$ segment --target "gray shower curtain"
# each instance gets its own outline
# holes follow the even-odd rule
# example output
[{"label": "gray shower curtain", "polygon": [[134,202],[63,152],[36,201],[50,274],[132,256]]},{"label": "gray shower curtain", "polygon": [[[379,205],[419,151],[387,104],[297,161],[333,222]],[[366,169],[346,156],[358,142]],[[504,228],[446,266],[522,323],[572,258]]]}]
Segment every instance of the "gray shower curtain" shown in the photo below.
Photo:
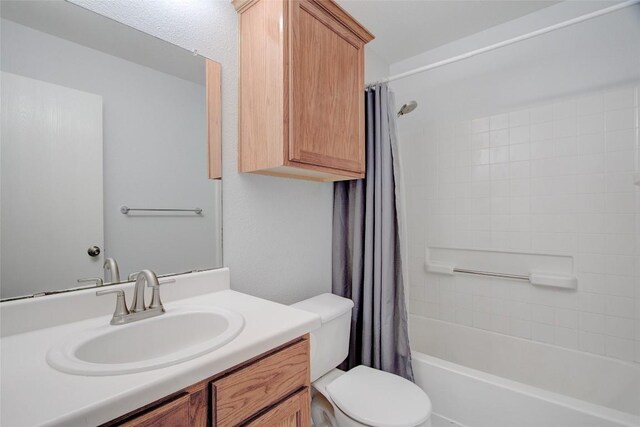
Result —
[{"label": "gray shower curtain", "polygon": [[355,304],[352,317],[350,352],[342,368],[349,369],[360,364],[394,373],[413,381],[409,343],[400,251],[398,219],[396,204],[394,169],[395,145],[395,123],[396,117],[393,95],[386,84],[380,84],[365,92],[366,132],[366,177],[361,180],[338,182],[334,184],[332,292],[353,300]]}]

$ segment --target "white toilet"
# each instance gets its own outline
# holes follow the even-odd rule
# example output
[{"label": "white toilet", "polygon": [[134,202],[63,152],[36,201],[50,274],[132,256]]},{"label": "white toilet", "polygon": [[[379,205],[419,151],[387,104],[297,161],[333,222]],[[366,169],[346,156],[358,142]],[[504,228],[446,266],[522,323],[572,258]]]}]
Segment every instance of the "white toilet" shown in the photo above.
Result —
[{"label": "white toilet", "polygon": [[353,304],[351,300],[327,293],[296,303],[293,307],[318,314],[322,322],[321,328],[311,332],[311,380],[313,388],[311,410],[314,427],[430,427],[431,405],[429,397],[416,385],[402,377],[364,366],[359,366],[347,372],[335,368],[348,356],[351,315]]}]

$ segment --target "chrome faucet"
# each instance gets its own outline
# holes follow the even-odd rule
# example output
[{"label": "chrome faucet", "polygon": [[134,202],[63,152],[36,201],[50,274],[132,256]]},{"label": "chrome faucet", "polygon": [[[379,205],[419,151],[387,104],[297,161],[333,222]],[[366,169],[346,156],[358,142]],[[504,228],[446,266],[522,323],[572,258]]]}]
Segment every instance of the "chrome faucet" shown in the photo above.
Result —
[{"label": "chrome faucet", "polygon": [[145,284],[150,287],[153,287],[152,301],[149,309],[157,308],[162,306],[159,295],[159,283],[156,275],[150,270],[141,270],[137,275],[134,291],[134,295],[130,310],[133,313],[141,312],[147,310],[145,306],[144,292],[145,290]]},{"label": "chrome faucet", "polygon": [[[160,298],[160,284],[155,273],[150,270],[142,270],[137,274],[137,278],[135,284],[133,301],[129,309],[127,308],[124,290],[103,290],[95,292],[97,296],[115,293],[117,294],[116,308],[110,323],[113,325],[119,325],[163,314],[165,311]],[[148,308],[145,304],[144,292],[145,286],[152,287],[152,298]]]},{"label": "chrome faucet", "polygon": [[[164,278],[166,279],[158,279],[158,282],[160,285],[165,284],[171,283],[175,283],[176,281],[177,280],[168,278],[170,279]],[[137,277],[140,272],[138,271],[139,272],[135,272],[128,275],[128,281],[135,281]]]},{"label": "chrome faucet", "polygon": [[108,271],[110,274],[110,283],[120,283],[120,277],[119,268],[117,262],[114,258],[106,258],[103,265],[105,280],[106,281]]}]

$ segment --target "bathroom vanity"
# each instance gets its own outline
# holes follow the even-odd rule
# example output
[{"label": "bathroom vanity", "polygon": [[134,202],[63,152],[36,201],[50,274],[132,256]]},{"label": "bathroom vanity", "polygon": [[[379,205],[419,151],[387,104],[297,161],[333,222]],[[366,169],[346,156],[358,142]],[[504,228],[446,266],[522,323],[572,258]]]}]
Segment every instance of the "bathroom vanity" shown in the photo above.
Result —
[{"label": "bathroom vanity", "polygon": [[[110,325],[114,303],[114,299],[97,297],[94,290],[84,290],[43,298],[35,298],[3,303],[0,311],[2,331],[0,346],[2,361],[0,380],[2,407],[0,424],[10,426],[56,425],[61,426],[148,426],[152,425],[211,426],[251,425],[256,426],[309,426],[309,341],[307,334],[321,325],[319,315],[229,290],[229,269],[218,269],[174,276],[175,282],[161,285],[166,314],[125,325]],[[153,369],[145,369],[152,342],[171,337],[171,329],[153,331],[154,322],[177,313],[208,309],[234,312],[245,320],[241,331],[227,343],[197,357]],[[135,350],[113,354],[133,354],[130,362],[112,359],[109,351],[103,352],[104,363],[138,366],[137,370],[124,375],[87,372],[83,375],[69,373],[53,368],[47,359],[48,353],[59,344],[84,334],[97,336],[106,329],[116,334],[136,324],[149,328],[149,339],[143,339],[132,346]],[[133,292],[133,283],[111,286],[123,290],[130,301]],[[129,346],[124,333],[122,341],[113,341],[118,345]],[[38,411],[24,410],[38,401]],[[175,351],[191,348],[183,345]]]},{"label": "bathroom vanity", "polygon": [[202,381],[157,401],[103,424],[103,426],[154,426],[161,425],[184,426],[232,426],[240,424],[252,426],[283,426],[297,427],[308,426],[310,417],[309,410],[310,395],[309,390],[309,340],[307,335],[257,357],[241,365]]}]

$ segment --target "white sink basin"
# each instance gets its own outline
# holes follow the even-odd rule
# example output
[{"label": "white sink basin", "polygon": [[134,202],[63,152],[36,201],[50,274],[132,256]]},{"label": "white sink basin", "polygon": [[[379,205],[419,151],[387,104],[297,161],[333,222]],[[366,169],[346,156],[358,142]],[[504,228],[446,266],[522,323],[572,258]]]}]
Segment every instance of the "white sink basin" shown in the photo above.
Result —
[{"label": "white sink basin", "polygon": [[244,319],[240,314],[220,308],[208,307],[186,307],[168,308],[166,313],[159,316],[122,325],[114,326],[108,324],[76,334],[51,348],[47,354],[47,360],[50,366],[62,372],[79,375],[98,376],[127,374],[165,367],[189,360],[219,348],[234,339],[241,331],[244,325]]}]

